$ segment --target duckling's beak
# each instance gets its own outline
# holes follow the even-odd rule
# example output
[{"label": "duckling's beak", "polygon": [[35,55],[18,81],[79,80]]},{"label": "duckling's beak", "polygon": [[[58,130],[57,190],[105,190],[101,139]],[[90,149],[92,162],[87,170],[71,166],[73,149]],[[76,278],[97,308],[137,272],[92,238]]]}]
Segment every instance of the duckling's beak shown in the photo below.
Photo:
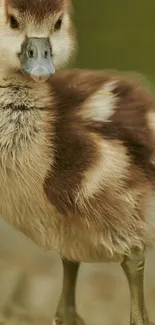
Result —
[{"label": "duckling's beak", "polygon": [[31,76],[31,78],[38,82],[42,82],[46,81],[49,77],[55,73],[55,69],[52,60],[52,52],[50,42],[48,38],[28,38],[24,43],[22,47],[21,53],[19,55],[20,60],[21,64],[21,68],[23,72],[24,73]]}]

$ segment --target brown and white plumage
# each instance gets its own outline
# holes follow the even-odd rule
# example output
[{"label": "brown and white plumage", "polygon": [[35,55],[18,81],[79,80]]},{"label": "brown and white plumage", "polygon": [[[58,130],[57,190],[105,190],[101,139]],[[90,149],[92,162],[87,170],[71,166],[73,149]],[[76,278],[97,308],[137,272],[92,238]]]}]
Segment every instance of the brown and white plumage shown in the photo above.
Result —
[{"label": "brown and white plumage", "polygon": [[154,100],[139,86],[115,76],[108,75],[103,72],[94,72],[73,70],[58,73],[45,86],[31,83],[20,75],[14,83],[0,88],[1,116],[0,120],[1,174],[1,213],[8,218],[11,223],[33,239],[36,243],[49,249],[53,248],[66,258],[74,261],[92,261],[110,259],[116,254],[121,255],[129,251],[132,246],[142,247],[144,243],[150,246],[154,231],[151,227],[152,218],[147,210],[154,192],[154,133],[151,122],[154,115]]}]

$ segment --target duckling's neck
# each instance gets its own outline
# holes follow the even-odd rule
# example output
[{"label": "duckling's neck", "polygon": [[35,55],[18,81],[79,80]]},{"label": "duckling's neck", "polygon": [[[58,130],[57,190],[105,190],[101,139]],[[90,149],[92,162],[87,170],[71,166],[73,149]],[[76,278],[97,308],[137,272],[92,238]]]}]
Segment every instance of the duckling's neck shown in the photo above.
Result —
[{"label": "duckling's neck", "polygon": [[3,157],[4,164],[10,163],[12,159],[16,159],[18,157],[26,151],[28,152],[29,148],[33,148],[37,141],[43,141],[43,138],[46,136],[43,131],[48,119],[47,115],[52,103],[52,97],[50,93],[48,84],[40,85],[32,81],[32,82],[27,79],[21,74],[16,74],[5,78],[0,80],[0,156]]},{"label": "duckling's neck", "polygon": [[1,61],[0,63],[0,84],[4,81],[9,80],[7,81],[12,80],[16,80],[18,78],[19,80],[19,75],[22,79],[22,75],[23,75],[19,69],[18,70],[16,69],[11,69],[6,65],[1,64]]}]

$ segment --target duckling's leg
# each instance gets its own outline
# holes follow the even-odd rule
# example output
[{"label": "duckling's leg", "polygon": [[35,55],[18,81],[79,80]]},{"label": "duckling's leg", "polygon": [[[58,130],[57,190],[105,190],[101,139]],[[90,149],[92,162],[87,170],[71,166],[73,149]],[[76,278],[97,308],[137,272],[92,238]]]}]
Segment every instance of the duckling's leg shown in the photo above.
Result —
[{"label": "duckling's leg", "polygon": [[132,250],[130,255],[125,257],[123,262],[122,263],[122,267],[126,275],[128,282],[130,290],[131,302],[130,323],[130,325],[150,325],[151,323],[149,321],[145,307],[144,298],[144,265],[145,261],[144,252],[139,249],[135,247]]},{"label": "duckling's leg", "polygon": [[56,315],[56,322],[60,324],[62,323],[66,325],[80,325],[84,324],[84,323],[77,314],[76,311],[75,293],[76,291],[76,283],[79,266],[81,264],[77,263],[73,263],[68,261],[63,260],[64,276],[63,287],[63,291]]}]

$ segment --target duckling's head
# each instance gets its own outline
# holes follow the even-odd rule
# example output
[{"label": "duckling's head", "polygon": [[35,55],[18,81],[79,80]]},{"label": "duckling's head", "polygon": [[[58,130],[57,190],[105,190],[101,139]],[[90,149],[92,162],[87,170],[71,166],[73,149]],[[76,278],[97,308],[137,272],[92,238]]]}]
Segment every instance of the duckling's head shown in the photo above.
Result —
[{"label": "duckling's head", "polygon": [[70,0],[0,0],[0,68],[5,69],[12,72],[22,70],[22,72],[30,76],[37,81],[44,81],[48,79],[48,77],[54,74],[56,70],[66,65],[74,52],[75,46],[75,41],[73,27],[71,20],[71,5]]}]

